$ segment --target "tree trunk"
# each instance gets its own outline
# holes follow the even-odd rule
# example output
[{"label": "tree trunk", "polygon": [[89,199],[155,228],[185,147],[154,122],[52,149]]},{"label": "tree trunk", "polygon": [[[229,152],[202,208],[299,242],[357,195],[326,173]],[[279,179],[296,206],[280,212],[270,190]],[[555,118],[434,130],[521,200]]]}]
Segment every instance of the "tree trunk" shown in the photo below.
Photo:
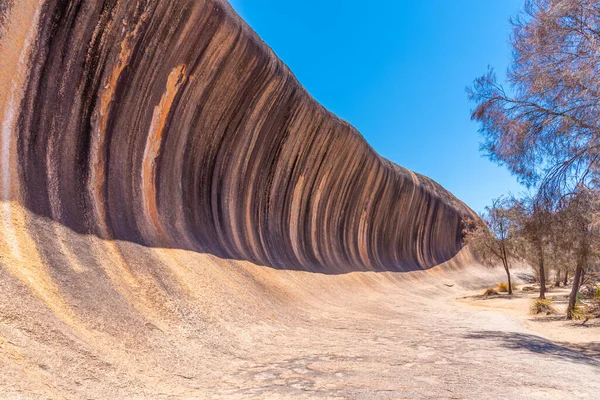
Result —
[{"label": "tree trunk", "polygon": [[508,284],[508,295],[512,295],[513,294],[511,278],[508,261],[507,255],[505,247],[503,247],[502,250],[504,257],[502,261],[503,261],[504,267],[507,274]]},{"label": "tree trunk", "polygon": [[511,278],[509,267],[507,261],[503,260],[504,267],[507,275],[508,283],[508,295],[512,295],[513,294]]},{"label": "tree trunk", "polygon": [[556,274],[555,287],[560,287],[561,279],[561,270],[559,269],[557,269]]},{"label": "tree trunk", "polygon": [[565,269],[564,284],[564,286],[567,286],[568,284],[568,276],[569,270],[567,269]]},{"label": "tree trunk", "polygon": [[578,262],[577,265],[574,278],[571,292],[569,297],[569,301],[567,311],[567,319],[573,319],[573,313],[577,300],[577,296],[579,289],[581,281],[582,273],[583,271],[582,262]]},{"label": "tree trunk", "polygon": [[579,285],[580,287],[584,284],[586,273],[586,269],[584,265],[582,265],[582,269],[580,281]]},{"label": "tree trunk", "polygon": [[508,294],[511,295],[513,294],[513,292],[511,278],[510,272],[508,267],[506,267],[506,270],[508,282]]},{"label": "tree trunk", "polygon": [[540,292],[539,299],[545,299],[546,287],[546,280],[544,264],[544,260],[543,249],[542,250],[541,245],[540,243],[539,254],[539,266],[540,288]]},{"label": "tree trunk", "polygon": [[544,268],[543,264],[543,260],[541,265],[540,263],[540,292],[539,299],[545,299],[546,287],[546,281]]}]

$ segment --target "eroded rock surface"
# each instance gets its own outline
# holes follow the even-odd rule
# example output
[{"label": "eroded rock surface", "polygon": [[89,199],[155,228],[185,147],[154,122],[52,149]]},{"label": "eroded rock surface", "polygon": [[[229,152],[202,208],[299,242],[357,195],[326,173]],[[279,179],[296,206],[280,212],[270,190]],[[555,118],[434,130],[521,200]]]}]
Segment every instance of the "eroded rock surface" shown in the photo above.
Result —
[{"label": "eroded rock surface", "polygon": [[25,4],[4,2],[1,9],[5,35],[2,50],[2,93],[2,192],[5,199],[16,199],[38,215],[47,216],[79,232],[151,246],[193,250],[280,268],[336,273],[358,270],[411,270],[429,268],[452,258],[460,249],[460,218],[471,211],[436,183],[379,157],[354,128],[325,110],[301,86],[290,71],[223,0],[197,1],[33,0]]}]

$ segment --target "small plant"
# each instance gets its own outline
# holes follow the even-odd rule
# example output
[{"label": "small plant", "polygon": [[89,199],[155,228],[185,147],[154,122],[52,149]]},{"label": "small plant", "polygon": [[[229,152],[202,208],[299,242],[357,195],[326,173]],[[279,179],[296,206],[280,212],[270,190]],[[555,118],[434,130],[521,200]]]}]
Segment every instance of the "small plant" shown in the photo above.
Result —
[{"label": "small plant", "polygon": [[484,292],[483,296],[486,296],[497,295],[499,294],[497,290],[493,288],[489,288]]},{"label": "small plant", "polygon": [[571,314],[573,320],[583,320],[586,314],[585,309],[583,305],[580,301],[577,301]]},{"label": "small plant", "polygon": [[600,301],[600,286],[597,286],[594,294],[594,299]]},{"label": "small plant", "polygon": [[500,283],[499,285],[498,283],[497,290],[499,292],[508,292],[509,285],[507,284],[509,283]]},{"label": "small plant", "polygon": [[532,299],[530,310],[532,314],[540,314],[542,313],[548,315],[557,313],[552,305],[553,301],[548,299]]},{"label": "small plant", "polygon": [[[503,282],[499,284],[498,285],[496,289],[498,292],[505,293],[509,291],[509,287],[508,283]],[[513,290],[515,289],[515,285],[513,284],[511,285]]]}]

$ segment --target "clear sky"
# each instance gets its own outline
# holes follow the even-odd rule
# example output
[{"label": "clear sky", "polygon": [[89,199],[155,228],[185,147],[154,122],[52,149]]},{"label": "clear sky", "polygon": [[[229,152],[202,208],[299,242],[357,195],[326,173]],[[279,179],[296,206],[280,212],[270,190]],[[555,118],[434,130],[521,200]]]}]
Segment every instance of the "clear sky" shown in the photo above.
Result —
[{"label": "clear sky", "polygon": [[465,88],[477,77],[486,72],[487,65],[493,65],[502,78],[511,53],[508,44],[510,29],[508,20],[522,8],[523,0],[382,0],[369,2],[359,0],[229,0],[236,10],[289,67],[314,98],[330,110],[356,127],[378,153],[400,165],[430,177],[444,186],[479,213],[492,199],[508,192],[518,193],[523,190],[506,170],[488,161],[479,151],[478,125],[470,120],[470,110],[474,107],[466,98]]}]

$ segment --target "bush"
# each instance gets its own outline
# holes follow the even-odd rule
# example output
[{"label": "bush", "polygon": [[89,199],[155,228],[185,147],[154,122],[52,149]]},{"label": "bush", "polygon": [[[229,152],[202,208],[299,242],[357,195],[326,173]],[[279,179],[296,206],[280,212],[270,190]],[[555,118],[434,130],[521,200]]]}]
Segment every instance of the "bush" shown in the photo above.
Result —
[{"label": "bush", "polygon": [[491,288],[487,288],[483,295],[487,297],[488,296],[494,295],[498,295],[499,293],[495,290],[497,289]]},{"label": "bush", "polygon": [[580,288],[580,292],[582,300],[583,299],[593,299],[597,298],[600,294],[598,291],[598,287],[590,285],[585,285]]},{"label": "bush", "polygon": [[588,305],[586,312],[586,315],[591,317],[592,318],[600,318],[600,298],[597,298],[599,299],[593,301],[592,303]]},{"label": "bush", "polygon": [[548,299],[532,299],[530,310],[532,314],[538,314],[543,313],[547,315],[554,314],[557,312],[552,306],[553,301]]},{"label": "bush", "polygon": [[597,286],[594,294],[594,298],[595,300],[599,300],[600,302],[600,286]]},{"label": "bush", "polygon": [[[509,287],[508,283],[503,282],[503,283],[498,284],[497,288],[495,289],[499,292],[504,292],[502,293],[508,292]],[[513,284],[511,285],[513,290],[515,289],[515,285]]]},{"label": "bush", "polygon": [[578,300],[571,314],[573,320],[583,320],[586,314],[583,304],[579,301]]}]

